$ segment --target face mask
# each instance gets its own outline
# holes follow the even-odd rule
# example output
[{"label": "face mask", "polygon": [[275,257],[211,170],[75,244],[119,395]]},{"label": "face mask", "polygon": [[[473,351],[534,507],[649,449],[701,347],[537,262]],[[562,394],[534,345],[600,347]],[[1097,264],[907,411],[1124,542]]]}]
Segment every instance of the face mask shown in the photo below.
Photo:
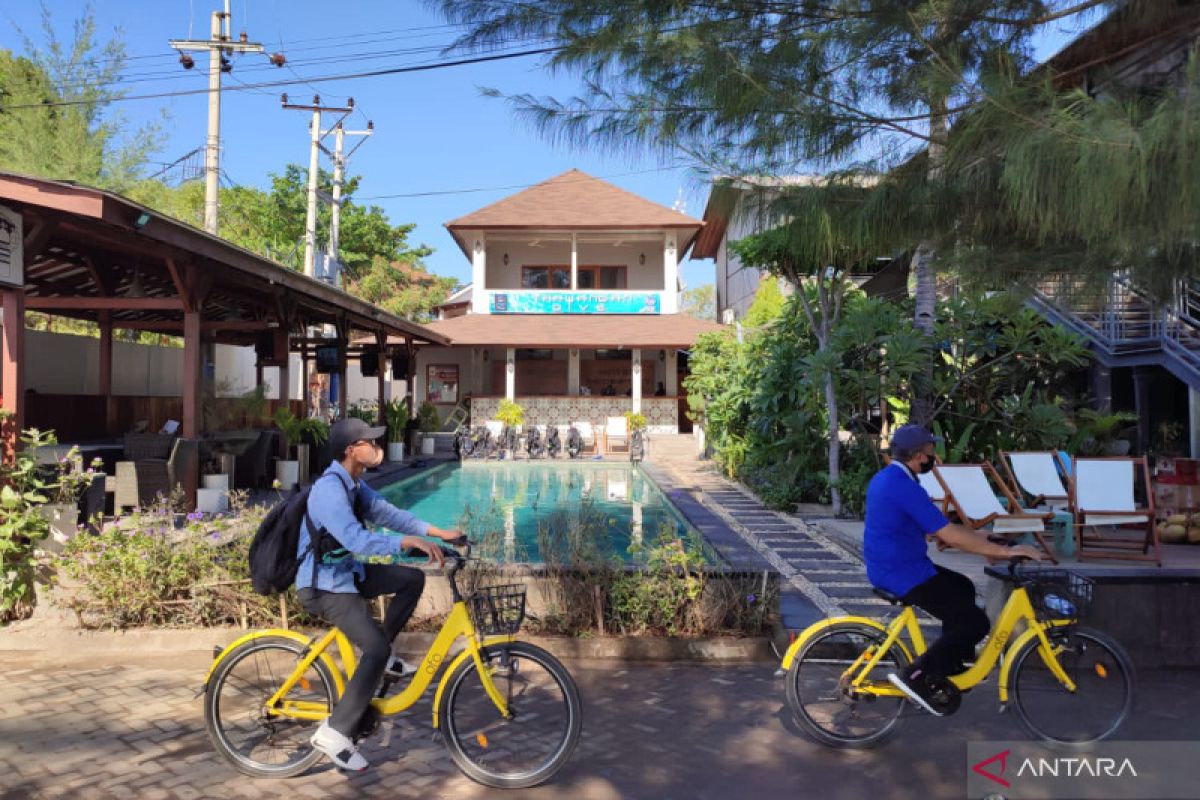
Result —
[{"label": "face mask", "polygon": [[935,465],[935,459],[933,456],[929,456],[926,460],[921,463],[919,471],[923,474],[930,473]]}]

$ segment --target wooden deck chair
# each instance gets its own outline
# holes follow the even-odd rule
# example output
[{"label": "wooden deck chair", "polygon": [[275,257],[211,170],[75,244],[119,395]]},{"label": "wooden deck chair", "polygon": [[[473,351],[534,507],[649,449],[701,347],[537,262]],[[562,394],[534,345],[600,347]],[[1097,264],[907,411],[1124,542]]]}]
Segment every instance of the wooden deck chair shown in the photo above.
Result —
[{"label": "wooden deck chair", "polygon": [[609,416],[606,421],[605,430],[606,452],[611,455],[619,450],[628,454],[630,443],[627,418],[623,416]]},{"label": "wooden deck chair", "polygon": [[1021,497],[1022,493],[1030,495],[1033,507],[1044,503],[1051,508],[1066,508],[1069,504],[1069,490],[1063,483],[1060,470],[1062,466],[1056,452],[1048,451],[1011,452],[1001,451],[1001,462],[1009,481],[1010,485],[1017,497]]},{"label": "wooden deck chair", "polygon": [[[1046,522],[1053,517],[1053,513],[1031,511],[1022,507],[991,464],[985,461],[981,464],[937,465],[933,471],[946,493],[950,505],[965,525],[978,530],[990,525],[992,534],[1008,539],[1024,533],[1031,533],[1041,548],[1053,563],[1057,563],[1057,558],[1045,539]],[[1008,500],[1007,510],[997,498],[992,486],[999,486]]]},{"label": "wooden deck chair", "polygon": [[[1078,557],[1081,561],[1087,558],[1110,558],[1154,561],[1160,567],[1162,562],[1155,522],[1154,494],[1151,488],[1148,465],[1144,457],[1118,457],[1114,458],[1076,458],[1070,485],[1070,500],[1075,519],[1075,531]],[[1136,538],[1111,534],[1101,535],[1099,528],[1116,528],[1136,525],[1143,529],[1143,534]],[[1139,506],[1135,499],[1135,487],[1139,480],[1139,469],[1147,504]]]}]

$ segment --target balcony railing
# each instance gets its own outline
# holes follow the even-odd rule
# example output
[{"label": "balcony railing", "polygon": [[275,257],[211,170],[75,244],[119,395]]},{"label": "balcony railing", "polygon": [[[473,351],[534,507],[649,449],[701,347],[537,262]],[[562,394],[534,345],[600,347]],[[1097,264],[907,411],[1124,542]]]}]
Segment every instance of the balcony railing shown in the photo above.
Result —
[{"label": "balcony railing", "polygon": [[663,290],[614,290],[596,289],[574,290],[512,289],[492,289],[483,291],[483,298],[487,312],[494,314],[660,314],[667,310]]}]

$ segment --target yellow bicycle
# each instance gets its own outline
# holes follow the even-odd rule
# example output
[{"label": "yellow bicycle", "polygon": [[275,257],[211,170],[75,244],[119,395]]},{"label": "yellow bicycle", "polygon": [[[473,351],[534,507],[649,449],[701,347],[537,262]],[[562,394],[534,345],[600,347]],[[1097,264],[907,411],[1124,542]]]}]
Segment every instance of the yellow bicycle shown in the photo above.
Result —
[{"label": "yellow bicycle", "polygon": [[[525,614],[525,587],[521,584],[480,588],[464,600],[455,577],[469,557],[469,544],[464,555],[447,550],[448,576],[455,604],[409,685],[395,696],[373,699],[355,740],[374,732],[380,718],[399,714],[416,704],[441,670],[433,704],[433,722],[457,767],[480,784],[500,788],[526,788],[547,781],[567,762],[581,735],[582,709],[577,688],[566,668],[547,651],[515,638]],[[285,629],[262,630],[245,635],[217,652],[203,685],[206,728],[216,750],[241,772],[256,777],[290,777],[306,771],[323,756],[308,743],[317,725],[328,716],[357,665],[354,649],[343,633],[335,628],[318,639]],[[451,658],[451,647],[461,638],[466,648]],[[342,668],[333,657],[335,647]]]},{"label": "yellow bicycle", "polygon": [[[1002,713],[1010,704],[1029,733],[1052,747],[1077,750],[1113,734],[1132,710],[1135,690],[1134,668],[1126,652],[1105,633],[1078,625],[1079,618],[1091,600],[1094,586],[1091,580],[1063,569],[1020,569],[1016,558],[1007,569],[986,568],[989,575],[1014,584],[1012,591],[974,665],[949,679],[939,694],[940,712],[951,713],[958,708],[962,693],[983,682],[999,664],[998,690]],[[818,741],[833,747],[868,748],[879,744],[895,734],[908,706],[905,696],[886,679],[889,673],[901,671],[927,648],[913,608],[905,604],[901,613],[886,625],[871,618],[850,616],[827,619],[808,627],[786,651],[781,665],[786,672],[786,700],[798,723]],[[903,602],[891,593],[876,588],[875,593],[895,605]]]}]

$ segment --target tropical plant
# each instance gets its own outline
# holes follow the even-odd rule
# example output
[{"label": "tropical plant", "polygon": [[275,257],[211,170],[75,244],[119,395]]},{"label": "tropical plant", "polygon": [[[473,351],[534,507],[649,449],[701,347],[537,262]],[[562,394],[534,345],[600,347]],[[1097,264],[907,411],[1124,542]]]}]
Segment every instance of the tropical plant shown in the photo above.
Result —
[{"label": "tropical plant", "polygon": [[515,428],[520,426],[524,423],[525,413],[523,407],[514,401],[507,399],[501,399],[495,418],[509,428]]},{"label": "tropical plant", "polygon": [[370,425],[374,425],[378,419],[377,406],[375,401],[365,401],[350,404],[347,410],[347,417],[360,419]]},{"label": "tropical plant", "polygon": [[23,617],[32,609],[34,600],[34,547],[49,533],[49,524],[41,509],[51,498],[56,487],[54,480],[45,474],[38,464],[37,449],[52,445],[57,441],[52,433],[29,428],[20,434],[21,447],[12,461],[0,465],[0,571],[0,621]]},{"label": "tropical plant", "polygon": [[409,420],[409,409],[407,401],[403,398],[397,398],[384,403],[384,417],[388,432],[388,441],[395,443],[404,442],[405,429]]},{"label": "tropical plant", "polygon": [[1085,408],[1080,409],[1076,417],[1076,433],[1071,442],[1072,450],[1083,455],[1095,456],[1114,455],[1116,449],[1124,449],[1128,443],[1121,445],[1124,436],[1131,424],[1137,422],[1137,415],[1126,411],[1115,412]]},{"label": "tropical plant", "polygon": [[279,407],[274,414],[274,423],[281,432],[288,447],[289,454],[294,453],[295,447],[301,443],[305,430],[304,420],[299,419],[288,407]]},{"label": "tropical plant", "polygon": [[427,434],[435,432],[439,430],[441,423],[439,414],[437,408],[433,403],[426,401],[419,408],[417,418],[418,426],[421,432]]},{"label": "tropical plant", "polygon": [[632,432],[645,430],[647,426],[647,420],[643,413],[629,411],[631,412],[625,412],[624,417],[626,418],[628,430]]}]

